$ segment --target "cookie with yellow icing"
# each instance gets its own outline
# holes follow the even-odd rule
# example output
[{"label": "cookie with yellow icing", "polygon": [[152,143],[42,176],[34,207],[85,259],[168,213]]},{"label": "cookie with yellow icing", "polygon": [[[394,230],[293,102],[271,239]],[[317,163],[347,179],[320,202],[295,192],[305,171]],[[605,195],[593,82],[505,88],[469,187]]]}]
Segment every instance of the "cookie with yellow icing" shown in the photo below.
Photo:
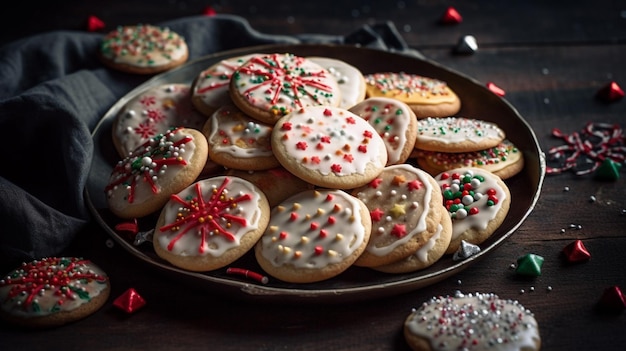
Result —
[{"label": "cookie with yellow icing", "polygon": [[384,97],[396,99],[405,103],[410,106],[418,118],[435,117],[442,117],[454,115],[460,110],[461,105],[461,101],[457,94],[450,88],[446,82],[433,78],[420,75],[403,72],[380,72],[365,75],[367,97]]},{"label": "cookie with yellow icing", "polygon": [[360,200],[341,190],[322,189],[305,191],[294,195],[272,209],[270,222],[265,232],[255,247],[255,258],[266,273],[283,281],[295,283],[309,283],[329,279],[342,273],[352,265],[365,249],[370,235],[371,222],[367,208]]},{"label": "cookie with yellow icing", "polygon": [[120,26],[106,34],[100,45],[99,56],[101,60],[106,66],[123,72],[137,74],[153,74],[166,71],[185,63],[189,56],[189,50],[185,40],[182,36],[166,27],[162,27],[146,24]]},{"label": "cookie with yellow icing", "polygon": [[157,255],[175,266],[191,271],[209,271],[221,268],[230,264],[241,257],[253,247],[265,230],[269,220],[270,209],[265,195],[253,184],[243,179],[230,176],[218,176],[196,182],[170,198],[163,208],[155,226],[153,246]]}]

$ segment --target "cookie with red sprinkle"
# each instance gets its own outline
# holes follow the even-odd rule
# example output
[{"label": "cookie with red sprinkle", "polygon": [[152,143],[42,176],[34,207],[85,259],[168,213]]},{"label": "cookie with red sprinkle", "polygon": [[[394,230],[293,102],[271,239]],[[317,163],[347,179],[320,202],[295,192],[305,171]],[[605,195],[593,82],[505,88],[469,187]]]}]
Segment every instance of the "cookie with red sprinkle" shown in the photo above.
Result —
[{"label": "cookie with red sprinkle", "polygon": [[94,313],[104,305],[110,294],[110,283],[107,274],[90,260],[76,257],[51,257],[36,260],[26,263],[5,275],[0,281],[0,317],[13,324],[28,327],[52,327],[67,324],[84,318]]},{"label": "cookie with red sprinkle", "polygon": [[415,143],[415,148],[422,150],[441,152],[466,152],[479,151],[498,146],[506,138],[506,133],[495,123],[479,119],[460,117],[444,117],[440,118],[426,118],[418,120],[418,132]]}]

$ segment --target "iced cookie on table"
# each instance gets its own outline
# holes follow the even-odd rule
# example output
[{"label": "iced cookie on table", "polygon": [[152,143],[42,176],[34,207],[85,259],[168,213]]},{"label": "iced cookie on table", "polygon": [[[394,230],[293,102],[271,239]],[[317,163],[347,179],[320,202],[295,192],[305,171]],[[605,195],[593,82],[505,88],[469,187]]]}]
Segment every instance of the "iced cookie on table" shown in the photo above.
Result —
[{"label": "iced cookie on table", "polygon": [[212,65],[199,73],[192,83],[191,96],[193,105],[202,113],[209,116],[219,108],[223,106],[233,104],[229,94],[229,90],[230,80],[234,71],[250,58],[260,54],[251,54],[225,59]]},{"label": "iced cookie on table", "polygon": [[341,90],[333,75],[321,66],[306,58],[287,53],[283,54],[274,53],[253,57],[236,69],[231,78],[229,90],[231,98],[236,106],[240,108],[244,113],[264,123],[273,124],[284,115],[311,106],[338,106],[341,102]]},{"label": "iced cookie on table", "polygon": [[341,102],[339,106],[347,109],[364,100],[366,93],[364,76],[359,69],[342,60],[326,57],[306,57],[309,59],[323,67],[335,77],[341,91]]},{"label": "iced cookie on table", "polygon": [[165,204],[157,221],[154,233],[153,246],[158,256],[177,267],[192,271],[209,271],[221,268],[237,260],[253,247],[265,230],[269,219],[270,209],[265,195],[253,184],[243,179],[230,176],[220,176],[198,181],[180,192],[171,196],[170,200]]},{"label": "iced cookie on table", "polygon": [[367,97],[384,97],[396,99],[405,103],[412,109],[418,118],[435,117],[442,117],[454,115],[460,110],[461,104],[460,98],[456,94],[448,85],[446,82],[436,79],[419,75],[402,72],[382,72],[365,75]]},{"label": "iced cookie on table", "polygon": [[454,153],[427,151],[417,151],[416,158],[419,166],[428,172],[432,175],[436,175],[447,170],[464,167],[474,167],[484,169],[498,176],[504,180],[512,177],[520,172],[524,166],[524,159],[522,151],[517,148],[511,141],[506,139],[498,145],[487,149],[478,151]]},{"label": "iced cookie on table", "polygon": [[221,107],[211,115],[203,127],[202,132],[207,138],[209,146],[209,156],[211,160],[228,168],[243,170],[261,170],[274,168],[280,165],[272,150],[271,143],[272,126],[260,122],[244,114],[232,104]]},{"label": "iced cookie on table", "polygon": [[372,223],[372,232],[366,249],[355,263],[356,266],[371,267],[384,265],[399,261],[409,256],[428,244],[431,237],[435,235],[444,213],[440,188],[431,175],[419,169],[407,164],[387,166],[375,179],[368,184],[353,190],[351,194],[360,200],[367,206]]},{"label": "iced cookie on table", "polygon": [[91,315],[104,305],[110,294],[110,283],[107,274],[90,260],[76,257],[50,257],[36,260],[26,263],[5,275],[0,281],[0,317],[10,323],[26,327],[54,327],[73,322]]},{"label": "iced cookie on table", "polygon": [[113,143],[120,156],[125,157],[137,147],[156,135],[163,133],[171,128],[186,127],[201,130],[206,121],[207,117],[195,110],[191,104],[190,95],[190,86],[186,84],[164,84],[149,88],[125,103],[115,117],[112,129]]},{"label": "iced cookie on table", "polygon": [[422,150],[444,152],[465,152],[480,151],[489,148],[498,146],[506,138],[506,133],[495,123],[477,119],[458,117],[429,118],[431,117],[418,120],[418,130],[415,144],[415,148]]},{"label": "iced cookie on table", "polygon": [[226,174],[242,178],[247,180],[257,186],[260,190],[264,192],[271,208],[279,204],[289,197],[303,191],[314,189],[313,185],[297,177],[282,167],[277,167],[268,170],[248,171],[229,169]]},{"label": "iced cookie on table", "polygon": [[195,181],[204,169],[207,158],[208,148],[205,136],[195,129],[177,128],[155,136],[141,145],[114,166],[105,189],[108,207],[112,213],[122,218],[135,218],[142,217],[157,211],[168,201],[171,194],[179,192]]},{"label": "iced cookie on table", "polygon": [[291,197],[272,209],[270,222],[265,232],[255,247],[255,255],[258,262],[265,272],[274,277],[283,281],[295,283],[309,283],[329,279],[340,274],[349,268],[361,254],[366,246],[370,235],[371,223],[367,207],[358,199],[341,190],[324,189],[304,191]]},{"label": "iced cookie on table", "polygon": [[386,98],[369,98],[348,109],[352,112],[369,122],[376,130],[383,140],[386,146],[388,156],[387,165],[404,163],[409,157],[413,151],[417,134],[417,120],[413,111],[404,103],[394,99]]},{"label": "iced cookie on table", "polygon": [[450,170],[435,176],[442,192],[444,205],[452,219],[453,229],[451,242],[446,253],[451,254],[457,251],[463,240],[470,244],[479,245],[486,240],[500,227],[509,211],[511,200],[510,190],[501,178],[492,173],[480,168],[467,167]]},{"label": "iced cookie on table", "polygon": [[523,306],[516,300],[502,298],[492,293],[463,293],[458,291],[453,295],[439,296],[433,297],[413,310],[404,321],[403,332],[406,342],[412,350],[419,351],[472,350],[505,350],[536,351],[541,349],[541,340],[538,323],[532,312]]},{"label": "iced cookie on table", "polygon": [[144,24],[120,26],[108,33],[100,44],[99,55],[102,62],[109,67],[126,73],[143,74],[154,74],[169,70],[186,62],[189,55],[188,47],[183,37],[168,28]]},{"label": "iced cookie on table", "polygon": [[309,183],[322,187],[344,189],[351,189],[368,183],[380,173],[387,162],[387,150],[383,140],[375,129],[367,121],[347,110],[340,108],[319,106],[300,109],[281,118],[276,124],[272,133],[272,148],[276,157],[285,169]]}]

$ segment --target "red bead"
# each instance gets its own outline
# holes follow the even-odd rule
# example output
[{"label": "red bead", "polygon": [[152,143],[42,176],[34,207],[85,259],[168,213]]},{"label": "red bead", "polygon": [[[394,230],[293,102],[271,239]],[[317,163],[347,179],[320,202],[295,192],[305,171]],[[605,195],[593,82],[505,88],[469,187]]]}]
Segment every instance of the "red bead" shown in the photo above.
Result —
[{"label": "red bead", "polygon": [[133,288],[129,288],[126,292],[114,300],[113,305],[118,308],[128,313],[132,313],[136,311],[142,307],[147,303]]},{"label": "red bead", "polygon": [[592,257],[581,240],[576,240],[564,247],[562,251],[567,261],[574,263],[575,262],[580,262],[588,260]]},{"label": "red bead", "polygon": [[441,23],[446,24],[457,24],[462,22],[462,17],[458,11],[453,7],[448,7],[443,15],[441,19]]},{"label": "red bead", "polygon": [[479,212],[478,208],[474,207],[472,207],[469,212],[470,215],[475,215],[479,213]]},{"label": "red bead", "polygon": [[619,100],[624,97],[625,93],[624,92],[617,83],[613,81],[609,83],[603,87],[597,92],[596,97],[606,102],[613,102]]},{"label": "red bead", "polygon": [[440,177],[441,180],[445,180],[449,178],[451,176],[446,172],[445,172],[441,174]]}]

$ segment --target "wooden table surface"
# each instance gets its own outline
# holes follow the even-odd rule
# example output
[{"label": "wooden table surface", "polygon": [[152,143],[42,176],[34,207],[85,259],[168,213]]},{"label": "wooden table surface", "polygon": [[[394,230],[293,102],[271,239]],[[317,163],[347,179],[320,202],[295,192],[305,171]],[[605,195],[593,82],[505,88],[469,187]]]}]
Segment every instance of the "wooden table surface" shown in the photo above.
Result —
[{"label": "wooden table surface", "polygon": [[[10,346],[27,350],[45,349],[92,350],[102,349],[303,350],[408,350],[402,334],[402,325],[410,311],[433,296],[453,294],[456,289],[466,292],[493,292],[504,298],[517,299],[537,316],[544,350],[623,350],[626,343],[626,312],[602,313],[595,308],[605,289],[615,286],[626,290],[626,214],[626,185],[623,177],[613,181],[600,181],[568,172],[560,175],[547,175],[536,208],[514,234],[488,256],[462,272],[426,288],[390,297],[353,303],[331,304],[268,304],[215,295],[168,278],[139,261],[117,245],[107,247],[108,235],[94,223],[78,238],[67,253],[87,257],[98,263],[111,276],[112,296],[103,308],[84,320],[63,327],[40,331],[22,330],[0,323],[0,350]],[[218,13],[244,16],[256,30],[271,34],[319,33],[344,36],[364,24],[391,20],[409,45],[430,59],[484,83],[493,82],[506,92],[505,97],[531,125],[544,151],[562,142],[550,135],[554,127],[568,133],[579,131],[588,123],[624,124],[626,120],[626,99],[605,104],[595,97],[597,91],[612,81],[626,89],[626,4],[609,0],[560,2],[531,0],[453,2],[449,1],[389,1],[360,6],[334,1],[296,2],[277,0],[266,6],[253,1],[157,1],[148,6],[141,2],[117,1],[88,2],[66,1],[63,8],[46,1],[35,8],[29,2],[17,3],[15,11],[3,11],[3,16],[25,19],[21,23],[3,21],[0,42],[48,30],[63,29],[84,30],[84,22],[89,15],[99,16],[109,29],[122,24],[153,23],[201,13],[208,4]],[[526,253],[537,254],[545,258],[540,277],[519,280],[509,266]],[[135,288],[148,303],[136,313],[128,315],[113,307],[111,301],[129,288]],[[591,260],[575,265],[565,264],[561,252],[564,247],[579,238],[591,253]],[[480,47],[473,55],[455,55],[452,50],[463,35],[474,35]],[[454,6],[464,18],[460,24],[445,26],[437,23],[448,6]]]}]

